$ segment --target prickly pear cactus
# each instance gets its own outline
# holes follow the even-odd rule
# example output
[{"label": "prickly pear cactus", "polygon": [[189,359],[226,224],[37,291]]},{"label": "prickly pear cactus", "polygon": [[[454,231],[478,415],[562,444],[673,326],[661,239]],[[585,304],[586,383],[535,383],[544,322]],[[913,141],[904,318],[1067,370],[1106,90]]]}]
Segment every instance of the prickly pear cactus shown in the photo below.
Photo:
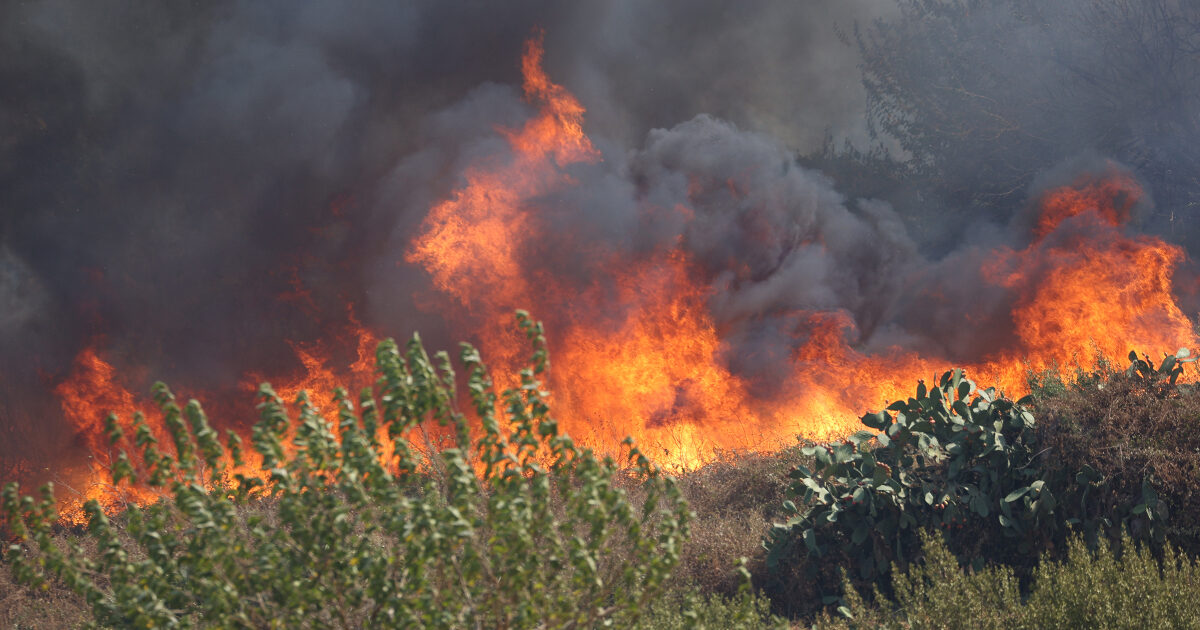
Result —
[{"label": "prickly pear cactus", "polygon": [[1029,538],[1044,535],[1043,525],[1051,524],[1057,500],[1040,477],[1033,445],[1035,422],[1026,398],[1015,402],[997,394],[994,389],[980,390],[958,370],[944,373],[933,388],[919,382],[914,397],[894,403],[884,410],[860,418],[865,428],[841,442],[807,447],[804,452],[812,461],[812,467],[798,466],[789,473],[792,480],[784,510],[792,515],[785,523],[775,523],[765,542],[770,566],[795,560],[799,554],[821,557],[835,550],[857,565],[859,577],[870,581],[887,572],[893,562],[906,564],[919,549],[918,529],[960,530],[971,523],[1001,530],[1025,548]]}]

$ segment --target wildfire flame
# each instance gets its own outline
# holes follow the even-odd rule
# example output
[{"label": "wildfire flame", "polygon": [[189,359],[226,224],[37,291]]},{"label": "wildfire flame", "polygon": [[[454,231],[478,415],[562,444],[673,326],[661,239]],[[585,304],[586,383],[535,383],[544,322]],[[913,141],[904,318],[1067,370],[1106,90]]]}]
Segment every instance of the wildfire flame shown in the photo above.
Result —
[{"label": "wildfire flame", "polygon": [[[86,518],[82,510],[82,502],[95,499],[106,507],[125,501],[152,502],[158,498],[158,493],[149,488],[141,487],[118,491],[111,483],[111,467],[116,456],[103,429],[102,420],[111,413],[117,415],[119,427],[128,434],[132,432],[132,418],[137,411],[151,408],[146,401],[135,396],[117,377],[114,367],[99,355],[94,342],[78,354],[66,379],[57,385],[54,390],[65,418],[90,455],[86,465],[64,471],[65,484],[79,500],[64,502],[61,516],[66,522],[83,523]],[[165,426],[151,418],[149,424],[156,439],[165,444]]]},{"label": "wildfire flame", "polygon": [[[335,407],[334,392],[336,388],[351,385],[366,386],[374,381],[374,351],[380,340],[373,332],[361,325],[351,310],[347,330],[338,336],[338,340],[352,340],[356,345],[356,360],[344,371],[336,371],[330,343],[317,342],[309,344],[290,342],[292,350],[303,369],[295,373],[269,376],[256,372],[250,372],[241,379],[240,389],[248,394],[256,392],[260,383],[270,382],[277,395],[286,402],[294,402],[303,391],[307,396],[310,404],[322,412],[331,412]],[[334,421],[335,434],[338,427]]]},{"label": "wildfire flame", "polygon": [[[68,376],[53,389],[65,418],[89,455],[86,465],[61,470],[58,481],[72,491],[59,508],[64,522],[82,524],[87,520],[81,506],[84,501],[95,500],[109,511],[127,503],[149,504],[164,496],[163,490],[140,483],[125,484],[118,488],[111,483],[112,467],[118,452],[123,449],[135,462],[139,454],[127,443],[112,445],[101,421],[110,414],[116,415],[117,424],[126,436],[134,435],[133,416],[139,411],[144,413],[144,421],[157,441],[159,450],[173,454],[172,442],[161,415],[152,401],[134,395],[126,384],[118,378],[116,369],[97,350],[98,341],[77,354]],[[369,385],[374,377],[374,350],[380,340],[370,331],[361,325],[351,310],[348,314],[349,323],[338,339],[354,339],[357,343],[357,355],[346,371],[338,373],[331,366],[333,353],[322,343],[308,344],[292,343],[292,349],[302,369],[296,372],[268,377],[252,372],[243,376],[239,387],[249,398],[262,381],[271,381],[278,396],[287,403],[294,403],[301,392],[306,392],[310,404],[330,420],[335,435],[340,432],[334,415],[334,389],[345,384]],[[253,453],[247,453],[246,463],[238,469],[226,471],[229,478],[238,473],[250,476],[266,476],[258,467]],[[390,438],[382,431],[377,437],[385,453],[392,447]]]},{"label": "wildfire flame", "polygon": [[1073,185],[1055,189],[1043,195],[1039,204],[1041,210],[1034,232],[1035,237],[1039,239],[1054,231],[1064,220],[1091,211],[1107,224],[1114,226],[1122,225],[1130,219],[1131,211],[1144,194],[1140,185],[1129,175],[1110,168],[1104,176],[1083,175]]},{"label": "wildfire flame", "polygon": [[[795,313],[807,340],[793,352],[786,388],[764,400],[722,360],[723,339],[707,307],[708,288],[697,280],[687,253],[679,247],[633,262],[593,244],[580,253],[616,280],[616,294],[592,285],[577,286],[524,254],[546,236],[527,208],[540,196],[573,184],[567,167],[600,159],[582,129],[583,108],[563,87],[550,83],[541,67],[541,38],[528,42],[522,64],[527,99],[540,109],[520,130],[503,132],[511,147],[512,159],[467,170],[464,185],[431,210],[405,258],[429,271],[436,286],[457,305],[500,375],[520,366],[520,340],[505,332],[512,309],[527,308],[560,327],[551,341],[556,363],[549,378],[556,413],[568,432],[603,450],[630,434],[664,465],[690,467],[704,462],[717,449],[771,449],[802,435],[818,439],[841,436],[855,429],[858,416],[907,394],[915,381],[951,367],[948,361],[899,349],[867,354],[851,346],[855,326],[848,315],[839,311]],[[1181,249],[1150,237],[1127,237],[1119,231],[1143,193],[1132,177],[1111,173],[1047,192],[1040,200],[1033,244],[1023,250],[996,250],[985,276],[998,290],[1019,294],[1011,315],[1015,338],[982,361],[966,366],[978,380],[1014,395],[1025,393],[1028,372],[1077,365],[1097,355],[1118,360],[1132,348],[1159,349],[1194,343],[1196,337],[1171,292],[1171,275],[1183,257]],[[1086,240],[1053,239],[1060,225],[1070,219],[1095,223]],[[683,206],[679,217],[692,221],[695,213]]]},{"label": "wildfire flame", "polygon": [[[580,282],[536,256],[551,233],[531,207],[541,199],[576,185],[571,168],[598,163],[602,157],[583,130],[584,107],[564,88],[550,81],[543,69],[541,35],[528,41],[522,60],[525,96],[538,112],[519,128],[497,130],[509,145],[509,154],[467,168],[462,186],[430,209],[404,258],[426,270],[445,303],[428,304],[477,339],[499,387],[511,386],[528,350],[512,327],[512,312],[520,307],[547,321],[555,364],[548,375],[554,412],[568,433],[599,450],[611,450],[629,435],[650,455],[667,467],[696,467],[718,450],[775,448],[801,435],[816,439],[838,438],[858,428],[857,418],[909,393],[914,383],[953,366],[950,360],[897,347],[867,351],[855,345],[858,333],[851,315],[839,310],[790,312],[795,334],[782,384],[766,394],[728,364],[729,343],[709,310],[713,290],[681,244],[634,256],[580,236],[574,247],[585,277],[603,277],[606,282]],[[1025,393],[1028,372],[1088,363],[1096,354],[1117,362],[1131,349],[1158,351],[1197,344],[1196,334],[1172,292],[1172,276],[1184,258],[1183,250],[1153,237],[1126,235],[1124,226],[1144,193],[1133,178],[1114,170],[1050,190],[1036,200],[1037,215],[1026,248],[994,248],[979,275],[990,290],[1013,296],[1005,324],[1012,328],[1007,341],[965,366],[976,380],[1016,396]],[[153,407],[132,394],[94,345],[80,352],[70,373],[55,389],[65,416],[93,458],[82,495],[110,504],[115,500],[105,485],[108,446],[100,420],[115,411],[127,429],[134,410]],[[291,343],[302,369],[291,374],[248,373],[242,381],[244,391],[268,379],[286,401],[307,390],[314,405],[325,412],[333,410],[332,390],[337,384],[369,385],[377,337],[349,314],[346,330],[330,342]],[[332,348],[349,340],[357,343],[357,359],[346,371],[337,371]],[[669,210],[685,223],[697,220],[694,210],[683,204]],[[312,300],[299,281],[287,300]],[[164,445],[165,430],[152,413],[147,420]]]}]

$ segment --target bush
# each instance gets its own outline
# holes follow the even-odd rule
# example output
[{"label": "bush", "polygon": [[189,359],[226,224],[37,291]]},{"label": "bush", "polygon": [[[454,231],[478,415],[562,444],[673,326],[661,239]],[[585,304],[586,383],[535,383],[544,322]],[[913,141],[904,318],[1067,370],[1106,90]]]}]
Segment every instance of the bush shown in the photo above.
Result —
[{"label": "bush", "polygon": [[[110,418],[111,438],[125,448],[113,469],[114,484],[135,483],[169,490],[174,501],[131,507],[112,518],[93,501],[85,506],[94,553],[52,536],[56,516],[50,487],[40,501],[20,496],[14,483],[4,487],[3,510],[20,543],[10,545],[6,560],[21,583],[41,587],[56,579],[85,599],[97,624],[115,627],[370,627],[461,628],[591,627],[616,618],[632,624],[662,592],[687,532],[689,512],[674,483],[629,444],[620,464],[643,485],[636,505],[615,483],[619,464],[580,448],[558,431],[537,377],[548,365],[541,327],[519,313],[519,323],[534,347],[532,366],[520,372],[520,387],[502,393],[504,411],[498,415],[490,380],[477,352],[464,344],[461,355],[470,375],[466,386],[477,413],[480,437],[474,442],[465,417],[454,409],[455,379],[448,356],[440,352],[436,369],[415,335],[403,356],[389,339],[376,352],[379,381],[353,404],[344,391],[337,391],[337,427],[324,420],[301,393],[298,418],[292,419],[268,384],[259,389],[261,420],[253,429],[253,443],[265,476],[240,474],[240,441],[234,433],[224,448],[195,400],[181,410],[165,385],[154,389],[174,444],[161,450],[140,416],[131,441]],[[435,454],[427,428],[443,426],[451,445]],[[424,448],[410,441],[424,435]]]},{"label": "bush", "polygon": [[1200,571],[1191,559],[1166,546],[1161,563],[1146,549],[1138,546],[1127,536],[1122,539],[1120,555],[1103,539],[1095,552],[1089,551],[1085,542],[1078,537],[1071,539],[1066,560],[1060,563],[1044,557],[1035,572],[1029,596],[1023,599],[1011,568],[989,567],[979,571],[963,570],[942,539],[934,534],[923,535],[924,561],[907,572],[893,572],[894,602],[877,593],[875,606],[868,605],[853,587],[847,584],[847,606],[841,611],[851,619],[823,616],[815,627],[830,630],[837,628],[1018,628],[1200,628]]},{"label": "bush", "polygon": [[[862,417],[862,423],[873,431],[862,430],[843,442],[807,447],[804,452],[814,459],[813,467],[798,466],[789,474],[794,480],[788,492],[799,502],[787,501],[784,508],[793,515],[787,522],[774,525],[766,542],[768,565],[780,568],[803,566],[808,575],[792,577],[830,583],[830,566],[851,566],[856,578],[867,584],[886,574],[893,562],[905,566],[919,552],[918,530],[937,527],[954,535],[961,553],[980,558],[1011,548],[1034,554],[1049,531],[1057,503],[1053,492],[1041,478],[1034,448],[1034,417],[1024,405],[995,395],[994,389],[980,391],[958,370],[944,373],[934,388],[919,383],[915,398],[894,403],[884,411]],[[821,594],[831,598],[833,587]],[[807,561],[823,557],[821,564]]]},{"label": "bush", "polygon": [[[793,468],[787,522],[774,524],[765,543],[768,565],[777,571],[772,590],[782,609],[803,614],[839,600],[840,568],[848,568],[855,584],[891,587],[883,577],[894,563],[902,567],[921,556],[916,533],[922,529],[941,529],[956,555],[978,567],[988,562],[1005,563],[1024,581],[1031,577],[1040,554],[1065,552],[1068,532],[1079,531],[1091,546],[1126,533],[1159,549],[1165,541],[1194,554],[1200,547],[1200,495],[1193,482],[1200,473],[1200,442],[1192,429],[1200,410],[1200,389],[1178,382],[1185,364],[1194,361],[1186,349],[1156,364],[1131,352],[1129,368],[1122,373],[1080,371],[1070,384],[1053,372],[1032,380],[1038,395],[1015,402],[996,398],[992,390],[980,391],[957,371],[944,374],[935,388],[918,385],[916,396],[861,419],[866,428],[846,441],[804,448],[813,465]],[[1048,421],[1035,424],[1031,403]]]},{"label": "bush", "polygon": [[1037,401],[1039,446],[1047,451],[1046,475],[1060,480],[1062,503],[1092,542],[1103,533],[1114,539],[1123,529],[1139,539],[1159,542],[1167,540],[1191,554],[1200,553],[1200,532],[1194,523],[1200,522],[1200,492],[1194,482],[1200,474],[1200,438],[1195,429],[1200,413],[1200,390],[1192,384],[1177,383],[1185,363],[1193,360],[1186,350],[1164,358],[1157,366],[1131,352],[1128,370],[1088,375]]}]

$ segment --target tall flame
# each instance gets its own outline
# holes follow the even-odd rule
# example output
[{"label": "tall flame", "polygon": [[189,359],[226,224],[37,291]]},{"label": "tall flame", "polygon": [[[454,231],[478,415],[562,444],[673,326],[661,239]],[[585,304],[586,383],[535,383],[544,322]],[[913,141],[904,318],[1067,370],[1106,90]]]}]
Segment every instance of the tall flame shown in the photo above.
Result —
[{"label": "tall flame", "polygon": [[[108,507],[125,501],[152,502],[158,498],[158,493],[146,487],[119,490],[111,485],[111,467],[117,457],[100,422],[110,414],[118,416],[118,426],[128,434],[132,432],[132,419],[136,411],[150,409],[146,401],[138,398],[118,379],[115,368],[100,355],[96,348],[98,341],[88,346],[77,355],[68,376],[54,388],[64,417],[90,455],[85,466],[63,471],[64,477],[57,480],[67,487],[78,501],[65,502],[62,516],[67,522],[82,523],[86,519],[81,507],[83,501],[96,500]],[[166,433],[158,417],[148,416],[147,422],[156,438],[162,443]]]},{"label": "tall flame", "polygon": [[[521,361],[519,341],[506,332],[514,308],[529,308],[563,327],[553,341],[556,361],[551,378],[555,412],[573,434],[600,448],[611,447],[630,434],[666,464],[697,465],[718,448],[754,448],[792,438],[797,433],[834,436],[853,423],[846,404],[878,403],[895,390],[848,392],[839,381],[815,388],[795,386],[795,395],[780,402],[754,400],[748,385],[721,361],[723,342],[707,309],[707,290],[695,281],[689,254],[677,248],[634,262],[594,244],[582,249],[590,263],[616,279],[616,294],[596,285],[578,287],[556,277],[552,269],[531,267],[521,253],[542,234],[525,206],[534,198],[573,183],[564,166],[598,160],[598,154],[582,131],[583,107],[560,86],[549,82],[540,65],[542,50],[540,36],[528,42],[522,64],[527,97],[541,109],[521,130],[504,132],[513,153],[509,162],[467,169],[466,185],[432,208],[405,259],[425,266],[436,286],[475,316],[483,350],[499,374],[512,373]],[[839,346],[840,361],[847,371],[859,370],[849,348]],[[799,374],[810,387],[832,380],[815,373]],[[677,208],[682,217],[692,217],[690,209]]]},{"label": "tall flame", "polygon": [[[527,308],[560,327],[552,341],[556,362],[550,376],[556,414],[570,433],[604,450],[630,434],[666,465],[690,467],[703,462],[716,449],[772,448],[802,435],[828,439],[854,430],[857,416],[907,394],[913,382],[951,367],[948,361],[897,348],[868,354],[852,347],[853,321],[843,311],[793,313],[805,341],[792,352],[791,371],[782,390],[762,398],[721,359],[725,345],[707,306],[708,288],[696,279],[688,253],[677,247],[633,261],[596,243],[580,247],[580,256],[617,282],[615,292],[593,284],[571,283],[530,255],[545,232],[529,209],[539,197],[573,185],[567,167],[600,159],[582,129],[583,107],[562,87],[550,82],[541,67],[541,35],[528,42],[522,62],[526,97],[540,109],[520,130],[503,130],[512,157],[468,168],[464,185],[431,209],[405,258],[429,271],[435,286],[459,306],[460,319],[474,330],[497,373],[510,372],[520,364],[522,346],[506,329],[512,309]],[[1022,250],[996,249],[983,275],[996,289],[1019,295],[1011,312],[1012,339],[983,360],[966,366],[978,380],[1013,394],[1025,393],[1028,372],[1091,361],[1096,352],[1115,360],[1134,348],[1159,350],[1194,343],[1197,338],[1171,293],[1171,276],[1184,255],[1180,249],[1149,237],[1126,237],[1120,228],[1143,193],[1132,178],[1112,172],[1047,192],[1040,200],[1033,244]],[[1057,230],[1066,222],[1094,224],[1083,239],[1061,237]],[[679,216],[691,221],[693,211],[681,206]]]},{"label": "tall flame", "polygon": [[416,242],[406,257],[408,261],[421,264],[432,274],[435,285],[464,305],[488,312],[513,309],[531,298],[530,279],[516,256],[539,229],[521,207],[524,202],[571,180],[556,167],[598,160],[600,156],[582,130],[583,106],[560,86],[550,83],[540,66],[543,52],[540,37],[527,43],[522,63],[527,97],[542,104],[540,112],[519,130],[502,130],[515,152],[511,161],[497,167],[468,169],[465,175],[468,184],[431,210],[424,222],[424,236]]},{"label": "tall flame", "polygon": [[[784,375],[768,394],[729,365],[730,345],[709,309],[713,290],[688,252],[679,244],[634,256],[581,234],[572,244],[584,273],[569,277],[539,256],[552,232],[532,209],[543,199],[576,185],[571,170],[602,159],[583,129],[584,108],[565,88],[550,81],[542,67],[543,48],[540,34],[527,43],[522,60],[525,96],[538,111],[520,128],[497,130],[508,143],[508,154],[467,168],[462,186],[430,209],[404,258],[424,268],[447,303],[431,305],[476,338],[501,387],[514,385],[513,374],[524,364],[525,345],[512,329],[512,311],[524,307],[549,322],[554,364],[549,376],[555,414],[568,433],[601,450],[613,449],[628,434],[664,466],[697,467],[719,449],[772,449],[801,435],[817,439],[837,438],[857,428],[857,417],[908,394],[914,382],[952,367],[950,360],[897,347],[867,351],[857,346],[854,320],[843,310],[787,312],[793,328]],[[1037,215],[1027,247],[990,250],[979,276],[987,289],[1011,297],[1003,323],[1008,338],[965,366],[976,380],[1016,396],[1025,392],[1028,372],[1088,362],[1097,354],[1118,362],[1131,348],[1152,352],[1197,344],[1197,337],[1172,292],[1172,276],[1184,258],[1182,249],[1149,236],[1127,236],[1124,227],[1143,194],[1135,179],[1113,170],[1048,191],[1036,200]],[[120,500],[104,482],[111,457],[100,419],[116,411],[127,430],[133,411],[153,406],[134,395],[94,344],[79,353],[68,376],[55,388],[64,415],[91,456],[81,494],[112,505]],[[246,391],[267,379],[289,403],[302,389],[325,415],[333,411],[332,389],[338,385],[366,386],[371,382],[376,336],[349,312],[348,324],[322,341],[290,344],[300,367],[285,374],[246,373],[240,386]],[[348,370],[339,370],[334,347],[355,343],[358,352]],[[284,299],[309,306],[313,298],[296,277]],[[669,209],[683,222],[696,221],[693,209],[683,205]],[[162,421],[150,413],[148,423],[165,445]],[[135,488],[132,500],[151,500],[157,495]]]}]

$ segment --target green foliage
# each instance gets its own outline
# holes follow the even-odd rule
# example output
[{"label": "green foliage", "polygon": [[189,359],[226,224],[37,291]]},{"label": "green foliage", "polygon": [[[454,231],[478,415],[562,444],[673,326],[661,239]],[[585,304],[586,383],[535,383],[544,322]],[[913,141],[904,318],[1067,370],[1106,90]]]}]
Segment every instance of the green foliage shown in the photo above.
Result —
[{"label": "green foliage", "polygon": [[[445,352],[431,361],[416,335],[403,353],[389,340],[380,345],[376,355],[379,380],[354,403],[343,390],[336,393],[338,425],[330,425],[301,393],[293,418],[268,384],[259,389],[261,418],[252,431],[253,450],[261,457],[263,475],[243,475],[229,465],[241,465],[240,439],[233,433],[223,446],[195,400],[180,409],[165,385],[154,388],[174,444],[161,449],[139,416],[132,440],[110,421],[111,438],[126,447],[113,470],[114,484],[135,483],[170,491],[171,499],[108,516],[95,501],[86,504],[91,551],[52,535],[56,518],[52,488],[44,488],[41,500],[20,496],[14,483],[4,488],[2,510],[19,542],[9,546],[6,559],[17,579],[33,587],[56,579],[85,598],[97,625],[119,627],[323,628],[327,627],[500,628],[594,627],[618,617],[632,624],[659,594],[678,560],[690,515],[675,485],[629,443],[620,462],[599,458],[559,433],[537,376],[549,367],[541,326],[520,312],[519,324],[533,346],[533,364],[520,372],[520,386],[497,396],[477,350],[464,344],[461,354],[478,423],[474,433],[455,407],[455,375]],[[636,504],[615,482],[619,469],[642,483]],[[396,444],[392,453],[380,442],[381,431]]]},{"label": "green foliage", "polygon": [[[785,630],[789,627],[787,620],[771,614],[769,599],[745,590],[733,596],[724,596],[717,594],[704,594],[696,589],[688,589],[654,601],[636,627],[645,630]],[[617,628],[624,625],[618,620]]]},{"label": "green foliage", "polygon": [[[1194,480],[1200,472],[1200,438],[1193,438],[1195,418],[1200,414],[1200,390],[1177,382],[1191,355],[1185,348],[1157,363],[1131,353],[1129,369],[1106,373],[1104,364],[1065,383],[1056,373],[1043,375],[1041,394],[1014,402],[997,398],[992,390],[978,390],[958,372],[944,374],[935,388],[918,385],[917,396],[861,418],[867,428],[843,442],[806,448],[811,464],[794,468],[785,509],[792,514],[787,522],[774,525],[766,542],[767,561],[783,584],[807,581],[813,586],[776,594],[784,599],[813,601],[791,607],[807,612],[819,598],[823,605],[838,604],[836,567],[844,567],[855,585],[891,588],[893,583],[879,579],[896,564],[902,567],[921,556],[916,532],[940,528],[955,555],[979,568],[987,562],[1006,564],[1022,581],[1031,578],[1041,553],[1066,554],[1069,531],[1076,531],[1093,547],[1127,534],[1160,550],[1166,542],[1193,552],[1200,544],[1194,523],[1200,514],[1200,493],[1194,491]],[[1047,420],[1036,423],[1028,404],[1034,404]]]},{"label": "green foliage", "polygon": [[1190,356],[1190,350],[1186,348],[1181,348],[1173,355],[1166,355],[1157,368],[1153,365],[1148,356],[1139,357],[1135,351],[1131,351],[1129,355],[1130,365],[1125,372],[1127,376],[1138,379],[1147,385],[1159,387],[1172,386],[1176,385],[1178,378],[1183,375],[1183,366],[1188,363],[1197,362],[1197,357]]},{"label": "green foliage", "polygon": [[1035,407],[1048,400],[1064,396],[1070,393],[1094,391],[1097,386],[1107,381],[1112,374],[1119,369],[1098,347],[1094,349],[1090,367],[1086,369],[1078,362],[1069,373],[1065,373],[1061,366],[1056,365],[1039,372],[1027,368],[1026,381]]},{"label": "green foliage", "polygon": [[844,618],[822,617],[815,627],[830,630],[837,628],[1012,628],[1016,629],[1069,628],[1200,628],[1200,570],[1191,560],[1167,546],[1160,561],[1126,536],[1122,539],[1120,555],[1104,540],[1093,553],[1080,538],[1071,539],[1066,560],[1060,563],[1044,557],[1036,569],[1028,597],[1023,598],[1011,568],[991,566],[978,571],[964,570],[937,535],[923,535],[923,562],[904,572],[897,570],[892,577],[893,602],[876,592],[874,605],[869,605],[848,582]]},{"label": "green foliage", "polygon": [[769,566],[794,561],[798,553],[820,558],[831,552],[843,555],[856,566],[858,577],[871,581],[887,571],[892,562],[909,563],[917,550],[916,531],[927,526],[959,531],[971,520],[994,525],[1029,550],[1029,542],[1044,534],[1044,526],[1057,504],[1053,493],[1039,477],[1032,445],[1034,418],[1024,404],[997,397],[992,389],[980,391],[957,370],[945,373],[933,389],[920,382],[914,398],[892,404],[884,411],[862,417],[863,424],[874,431],[860,431],[843,442],[807,448],[804,453],[813,457],[813,467],[797,466],[789,475],[794,479],[789,492],[800,504],[788,500],[784,508],[793,515],[787,522],[774,525],[766,542]]},{"label": "green foliage", "polygon": [[1200,628],[1200,571],[1192,560],[1166,545],[1159,560],[1145,547],[1136,544],[1127,536],[1123,536],[1120,547],[1125,552],[1118,555],[1106,539],[1102,539],[1096,552],[1090,552],[1082,540],[1076,539],[1071,542],[1066,563],[1042,562],[1035,575],[1035,584],[1024,610],[1027,628],[1069,627],[1142,628]]}]

